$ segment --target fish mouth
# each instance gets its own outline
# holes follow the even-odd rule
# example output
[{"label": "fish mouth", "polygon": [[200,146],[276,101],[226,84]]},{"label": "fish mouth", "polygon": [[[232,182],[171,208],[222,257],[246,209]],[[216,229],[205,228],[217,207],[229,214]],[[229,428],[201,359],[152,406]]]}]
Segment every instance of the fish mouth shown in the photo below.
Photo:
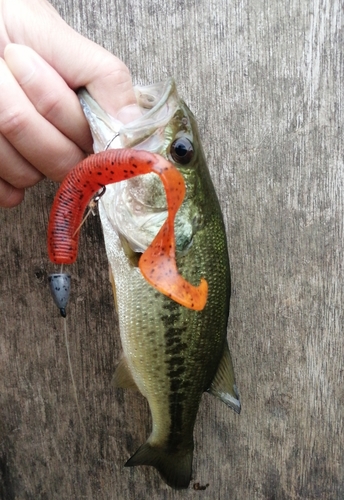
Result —
[{"label": "fish mouth", "polygon": [[95,153],[108,149],[127,148],[143,149],[155,153],[161,153],[164,146],[164,129],[175,113],[180,101],[178,96],[174,79],[169,77],[166,81],[144,86],[135,85],[134,90],[137,102],[136,106],[139,117],[126,124],[104,111],[92,97],[86,89],[81,89],[78,93],[79,100],[86,118],[89,124],[93,138]]},{"label": "fish mouth", "polygon": [[[80,103],[91,130],[94,142],[93,147],[95,154],[108,149],[127,148],[133,148],[159,154],[168,159],[168,151],[171,138],[168,128],[181,103],[173,77],[165,81],[144,86],[138,85],[134,87],[136,99],[136,118],[128,123],[121,122],[121,109],[115,118],[100,107],[86,89],[81,89],[78,93]],[[115,232],[123,237],[134,252],[143,253],[151,243],[165,221],[168,214],[164,190],[160,181],[155,174],[148,174],[139,179],[133,179],[109,185],[100,201],[99,207],[101,216],[106,217]]]}]

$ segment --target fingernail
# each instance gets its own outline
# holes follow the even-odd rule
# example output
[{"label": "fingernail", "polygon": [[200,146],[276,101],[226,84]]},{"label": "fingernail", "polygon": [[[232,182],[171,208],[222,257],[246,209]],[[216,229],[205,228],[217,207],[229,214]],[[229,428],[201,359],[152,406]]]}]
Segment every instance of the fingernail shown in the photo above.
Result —
[{"label": "fingernail", "polygon": [[22,45],[16,44],[8,44],[5,49],[4,54],[4,58],[8,66],[18,82],[22,87],[31,80],[37,69],[37,64],[35,58],[36,53],[28,47]]},{"label": "fingernail", "polygon": [[127,124],[137,119],[142,116],[142,112],[140,108],[137,104],[133,104],[131,105],[127,105],[120,109],[116,116],[116,119],[120,121],[124,124]]}]

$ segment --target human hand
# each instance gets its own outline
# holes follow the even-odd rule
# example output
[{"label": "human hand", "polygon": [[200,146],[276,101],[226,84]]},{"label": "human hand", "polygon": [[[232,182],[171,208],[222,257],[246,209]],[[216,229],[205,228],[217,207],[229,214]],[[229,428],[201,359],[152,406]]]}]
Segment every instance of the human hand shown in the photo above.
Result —
[{"label": "human hand", "polygon": [[84,85],[102,108],[114,116],[125,106],[136,103],[128,68],[120,60],[98,45],[80,35],[66,24],[51,5],[45,0],[0,0],[0,73],[0,207],[14,207],[24,199],[25,188],[32,186],[45,177],[58,181],[62,180],[72,167],[92,151],[91,135],[74,90]]}]

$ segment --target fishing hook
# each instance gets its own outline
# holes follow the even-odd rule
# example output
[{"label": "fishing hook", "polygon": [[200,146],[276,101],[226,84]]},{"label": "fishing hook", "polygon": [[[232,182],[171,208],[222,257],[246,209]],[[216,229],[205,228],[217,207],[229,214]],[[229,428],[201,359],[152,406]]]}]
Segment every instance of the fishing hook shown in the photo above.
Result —
[{"label": "fishing hook", "polygon": [[115,139],[120,136],[120,133],[116,133],[110,140],[106,145],[104,150],[106,151],[107,150],[111,147],[110,146]]},{"label": "fishing hook", "polygon": [[106,190],[106,186],[104,185],[92,199],[90,203],[89,204],[90,207],[93,208],[93,203],[95,204],[94,206],[98,203],[101,197],[105,194]]}]

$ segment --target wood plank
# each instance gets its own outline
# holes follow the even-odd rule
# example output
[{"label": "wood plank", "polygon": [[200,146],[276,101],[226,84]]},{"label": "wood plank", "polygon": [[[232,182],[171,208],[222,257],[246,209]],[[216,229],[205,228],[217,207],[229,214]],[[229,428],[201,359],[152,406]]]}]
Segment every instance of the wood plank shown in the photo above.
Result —
[{"label": "wood plank", "polygon": [[[343,499],[344,493],[343,408],[344,404],[343,289],[343,102],[342,13],[340,1],[282,2],[208,0],[164,2],[149,0],[113,1],[53,0],[53,4],[71,26],[122,58],[130,68],[135,83],[151,83],[174,75],[180,92],[197,117],[206,154],[224,213],[230,248],[233,291],[229,329],[229,339],[243,405],[240,417],[206,394],[203,398],[195,431],[194,477],[189,492],[174,492],[164,485],[152,468],[123,469],[123,464],[150,433],[149,410],[141,395],[112,389],[111,378],[121,351],[99,220],[91,217],[83,229],[80,257],[72,269],[73,285],[68,318],[70,350],[83,425],[80,424],[69,373],[61,320],[49,294],[45,277],[54,269],[47,259],[46,232],[49,210],[57,185],[47,180],[28,191],[24,204],[13,210],[1,209],[0,280],[1,329],[0,348],[0,497],[6,499],[176,499],[190,497],[242,500]],[[193,492],[193,483],[210,484],[205,491]]]}]

